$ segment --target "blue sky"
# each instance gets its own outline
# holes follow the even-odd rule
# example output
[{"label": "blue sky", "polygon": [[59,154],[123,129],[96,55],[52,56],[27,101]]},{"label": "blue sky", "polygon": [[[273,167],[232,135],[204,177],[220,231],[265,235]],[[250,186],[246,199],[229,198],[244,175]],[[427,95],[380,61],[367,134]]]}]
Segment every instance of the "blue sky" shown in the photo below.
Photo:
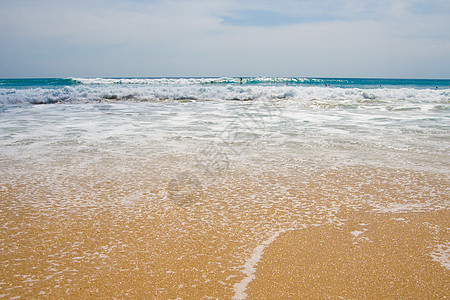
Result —
[{"label": "blue sky", "polygon": [[296,76],[353,77],[450,78],[450,1],[446,0],[333,0],[280,0],[276,1],[252,0],[172,0],[168,1],[150,0],[0,0],[0,77],[139,76]]}]

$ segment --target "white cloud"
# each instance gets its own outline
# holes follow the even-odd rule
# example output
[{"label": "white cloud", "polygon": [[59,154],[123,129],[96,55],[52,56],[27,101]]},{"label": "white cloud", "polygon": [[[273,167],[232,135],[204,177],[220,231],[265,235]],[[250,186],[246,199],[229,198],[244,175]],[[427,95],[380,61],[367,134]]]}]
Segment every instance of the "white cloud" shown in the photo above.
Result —
[{"label": "white cloud", "polygon": [[[326,0],[240,1],[172,0],[168,1],[106,0],[98,1],[2,0],[0,4],[0,67],[0,76],[121,76],[268,75],[361,76],[450,77],[450,29],[450,11],[448,1],[387,1]],[[274,17],[265,23],[261,16]],[[289,22],[282,20],[285,15]]]}]

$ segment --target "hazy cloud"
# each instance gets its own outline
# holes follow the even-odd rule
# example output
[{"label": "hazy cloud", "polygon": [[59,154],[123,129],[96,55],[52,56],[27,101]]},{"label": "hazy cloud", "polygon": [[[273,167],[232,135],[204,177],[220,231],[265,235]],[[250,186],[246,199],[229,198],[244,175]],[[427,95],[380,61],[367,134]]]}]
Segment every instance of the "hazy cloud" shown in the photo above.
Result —
[{"label": "hazy cloud", "polygon": [[103,0],[99,1],[1,0],[0,5],[0,77],[21,76],[221,76],[225,75],[310,76],[421,77],[450,77],[450,6],[447,1],[385,0],[372,1],[336,0],[235,1],[177,0],[166,1],[154,0]]}]

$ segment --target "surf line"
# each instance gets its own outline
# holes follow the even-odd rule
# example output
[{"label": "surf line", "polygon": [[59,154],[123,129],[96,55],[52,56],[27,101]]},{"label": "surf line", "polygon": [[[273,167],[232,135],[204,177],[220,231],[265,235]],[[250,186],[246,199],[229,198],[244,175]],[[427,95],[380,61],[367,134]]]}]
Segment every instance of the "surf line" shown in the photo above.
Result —
[{"label": "surf line", "polygon": [[256,265],[261,259],[265,248],[273,242],[281,233],[285,232],[285,230],[279,231],[274,234],[255,248],[251,257],[244,263],[242,272],[246,276],[239,282],[234,285],[234,289],[235,295],[231,298],[234,300],[241,300],[247,298],[246,290],[248,285],[255,277],[254,273],[256,272]]}]

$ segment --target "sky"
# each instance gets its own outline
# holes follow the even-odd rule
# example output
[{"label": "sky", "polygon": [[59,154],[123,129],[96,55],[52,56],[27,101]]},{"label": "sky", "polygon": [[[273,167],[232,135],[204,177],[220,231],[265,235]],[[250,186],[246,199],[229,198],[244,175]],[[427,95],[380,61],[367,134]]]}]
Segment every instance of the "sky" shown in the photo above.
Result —
[{"label": "sky", "polygon": [[401,78],[450,78],[450,0],[280,0],[274,1],[256,0],[17,0],[0,0],[0,78],[27,77],[109,77],[250,76],[365,77]]}]

